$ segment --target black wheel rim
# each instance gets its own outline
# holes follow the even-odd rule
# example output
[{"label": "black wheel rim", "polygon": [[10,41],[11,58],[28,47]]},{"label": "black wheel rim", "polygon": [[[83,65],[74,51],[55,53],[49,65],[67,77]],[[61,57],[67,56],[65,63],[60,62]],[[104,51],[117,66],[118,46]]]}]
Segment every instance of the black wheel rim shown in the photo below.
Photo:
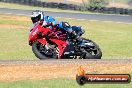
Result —
[{"label": "black wheel rim", "polygon": [[86,50],[87,52],[94,56],[94,55],[98,55],[99,53],[99,51],[97,47],[95,46],[88,46],[88,48]]},{"label": "black wheel rim", "polygon": [[37,47],[38,51],[43,55],[52,57],[53,55],[53,50],[50,49],[48,50],[45,49],[45,46],[42,46],[39,42],[36,47]]}]

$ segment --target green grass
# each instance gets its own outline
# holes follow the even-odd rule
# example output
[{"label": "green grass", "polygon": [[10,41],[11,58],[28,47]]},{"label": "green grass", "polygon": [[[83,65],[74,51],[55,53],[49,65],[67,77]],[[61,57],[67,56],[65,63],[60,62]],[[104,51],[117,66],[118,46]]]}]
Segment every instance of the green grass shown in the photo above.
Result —
[{"label": "green grass", "polygon": [[[131,48],[132,42],[132,24],[119,23],[111,22],[106,22],[92,21],[71,19],[59,18],[58,21],[64,20],[69,22],[72,25],[80,25],[85,29],[85,33],[83,36],[92,40],[96,42],[100,47],[103,53],[103,55],[102,59],[125,59],[132,58],[132,53],[131,55],[132,50],[132,46]],[[28,35],[31,24],[30,17],[19,16],[11,15],[6,15],[0,14],[1,18],[0,19],[0,25],[6,25],[8,26],[6,27],[1,26],[0,29],[0,60],[33,60],[37,59],[32,52],[31,48],[28,44]],[[15,26],[14,28],[7,25],[14,25],[19,27],[16,28]],[[13,19],[16,18],[15,20]]]},{"label": "green grass", "polygon": [[[32,54],[31,47],[28,46],[28,35],[29,31],[28,28],[29,30],[31,23],[30,21],[21,21],[10,19],[12,20],[8,19],[8,15],[6,19],[4,15],[4,18],[0,18],[1,22],[0,20],[0,24],[9,25],[14,25],[18,26],[18,28],[13,29],[15,28],[11,27],[13,28],[8,27],[10,28],[7,27],[5,28],[0,27],[0,50],[1,48],[0,53],[0,59],[7,60],[13,59],[17,60],[21,60],[22,58],[22,60],[31,59],[29,60],[35,59],[34,55]],[[20,28],[23,27],[25,28],[19,29],[19,25],[20,27],[21,26]],[[20,17],[21,19],[21,16]]]},{"label": "green grass", "polygon": [[9,82],[0,82],[0,88],[131,88],[132,84],[132,83],[128,84],[86,84],[82,86],[78,85],[75,80],[67,79],[53,79],[51,80],[27,80],[23,81]]}]

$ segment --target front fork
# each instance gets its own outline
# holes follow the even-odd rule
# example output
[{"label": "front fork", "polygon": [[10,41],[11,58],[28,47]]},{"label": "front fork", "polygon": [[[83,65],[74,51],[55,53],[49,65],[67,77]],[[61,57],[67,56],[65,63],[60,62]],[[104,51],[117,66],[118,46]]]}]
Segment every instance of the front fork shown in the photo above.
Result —
[{"label": "front fork", "polygon": [[47,50],[51,49],[50,48],[45,38],[41,39],[36,40],[41,43],[45,48]]},{"label": "front fork", "polygon": [[50,49],[47,43],[45,45],[46,50],[49,50]]}]

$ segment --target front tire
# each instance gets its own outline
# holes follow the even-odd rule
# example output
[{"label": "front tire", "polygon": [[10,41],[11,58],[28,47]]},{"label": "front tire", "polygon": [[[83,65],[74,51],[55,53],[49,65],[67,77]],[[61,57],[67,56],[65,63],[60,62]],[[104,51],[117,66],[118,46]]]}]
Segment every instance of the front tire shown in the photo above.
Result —
[{"label": "front tire", "polygon": [[54,58],[54,54],[56,54],[52,52],[55,52],[53,50],[47,54],[46,55],[45,48],[46,47],[42,46],[42,44],[38,42],[34,42],[32,45],[32,50],[36,57],[40,59],[40,60],[49,59],[53,59]]}]

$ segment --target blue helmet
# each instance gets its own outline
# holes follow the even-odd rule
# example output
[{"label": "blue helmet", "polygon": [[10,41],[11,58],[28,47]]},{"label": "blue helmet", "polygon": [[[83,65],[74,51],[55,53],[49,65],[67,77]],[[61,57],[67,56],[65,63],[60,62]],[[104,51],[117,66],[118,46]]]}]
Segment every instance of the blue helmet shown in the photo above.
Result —
[{"label": "blue helmet", "polygon": [[55,20],[53,17],[49,16],[45,16],[44,18],[46,22],[54,22]]}]

